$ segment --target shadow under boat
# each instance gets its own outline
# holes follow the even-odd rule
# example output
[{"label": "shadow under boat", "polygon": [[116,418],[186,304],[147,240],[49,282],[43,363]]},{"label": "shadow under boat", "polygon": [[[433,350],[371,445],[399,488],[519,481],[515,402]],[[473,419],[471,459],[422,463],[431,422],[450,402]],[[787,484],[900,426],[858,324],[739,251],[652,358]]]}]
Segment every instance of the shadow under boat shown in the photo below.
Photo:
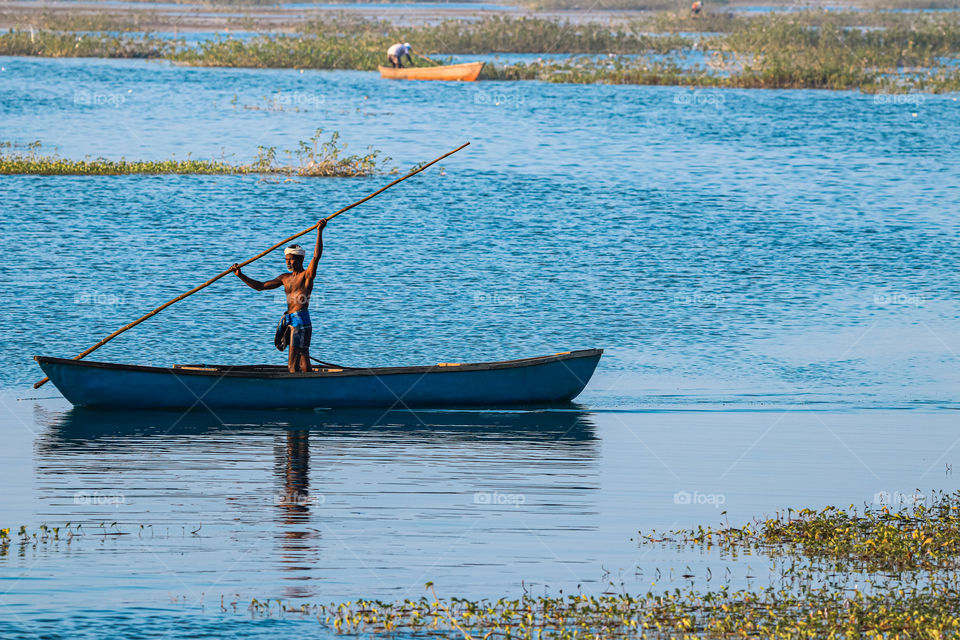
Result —
[{"label": "shadow under boat", "polygon": [[388,411],[367,409],[311,411],[282,410],[197,412],[167,411],[124,411],[75,408],[62,412],[50,412],[37,407],[36,424],[45,428],[36,441],[41,449],[51,450],[83,446],[87,444],[122,448],[125,438],[155,438],[167,442],[187,436],[219,435],[242,437],[246,434],[280,434],[291,431],[308,432],[315,437],[422,437],[521,443],[525,441],[541,444],[546,442],[571,443],[596,440],[595,426],[586,408],[571,404],[569,408],[531,411],[399,410]]}]

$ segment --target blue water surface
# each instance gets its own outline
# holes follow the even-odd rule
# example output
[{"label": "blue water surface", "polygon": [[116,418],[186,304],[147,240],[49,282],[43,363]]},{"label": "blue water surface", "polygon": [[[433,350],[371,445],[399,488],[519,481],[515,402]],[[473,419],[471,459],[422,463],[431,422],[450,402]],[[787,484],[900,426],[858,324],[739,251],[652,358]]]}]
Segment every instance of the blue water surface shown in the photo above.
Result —
[{"label": "blue water surface", "polygon": [[[550,412],[319,412],[104,414],[72,409],[52,387],[29,388],[41,376],[32,355],[71,356],[163,302],[386,184],[392,177],[287,180],[244,176],[0,177],[0,338],[3,342],[0,527],[84,525],[73,541],[12,547],[0,560],[0,635],[54,637],[262,637],[327,633],[315,619],[250,619],[246,607],[253,597],[309,602],[419,597],[430,580],[444,596],[517,597],[524,590],[600,593],[611,587],[647,592],[657,569],[692,567],[698,586],[729,567],[735,585],[766,584],[770,566],[762,556],[726,563],[715,556],[636,547],[637,531],[749,518],[786,507],[873,502],[877,494],[955,487],[960,337],[957,291],[960,120],[956,95],[874,96],[854,92],[693,90],[686,88],[481,82],[461,84],[385,82],[376,73],[184,68],[155,61],[0,59],[0,138],[22,148],[36,140],[65,157],[254,159],[258,146],[292,149],[319,129],[339,132],[350,153],[376,149],[402,172],[470,140],[468,149],[329,223],[312,309],[315,356],[350,365],[397,365],[513,358],[588,347],[607,349],[596,375],[573,407]],[[90,357],[100,360],[161,365],[186,362],[283,363],[271,340],[284,301],[274,292],[256,293],[231,275],[124,334]],[[273,254],[246,269],[264,280],[283,271],[282,255]],[[687,585],[677,572],[660,583],[665,589]]]},{"label": "blue water surface", "polygon": [[[698,391],[729,401],[731,394],[823,394],[856,402],[956,401],[957,232],[957,96],[866,96],[853,92],[693,91],[685,88],[578,86],[525,83],[430,84],[381,81],[375,73],[178,68],[161,62],[9,59],[2,59],[4,89],[0,138],[23,145],[37,139],[66,157],[254,159],[258,145],[290,150],[316,130],[339,131],[352,153],[375,147],[401,170],[471,140],[469,149],[330,224],[314,309],[317,356],[350,364],[391,364],[494,359],[596,346],[609,349],[602,371],[632,378],[637,390],[626,403],[643,402],[651,392]],[[0,279],[10,292],[0,318],[11,362],[0,374],[6,385],[23,385],[37,377],[32,354],[69,356],[146,311],[379,187],[388,177],[347,180],[264,180],[253,177],[21,177],[3,178],[3,260]],[[270,331],[283,307],[276,293],[254,293],[231,276],[98,350],[100,359],[157,364],[192,361],[276,362]],[[264,280],[283,270],[279,253],[247,268]]]}]

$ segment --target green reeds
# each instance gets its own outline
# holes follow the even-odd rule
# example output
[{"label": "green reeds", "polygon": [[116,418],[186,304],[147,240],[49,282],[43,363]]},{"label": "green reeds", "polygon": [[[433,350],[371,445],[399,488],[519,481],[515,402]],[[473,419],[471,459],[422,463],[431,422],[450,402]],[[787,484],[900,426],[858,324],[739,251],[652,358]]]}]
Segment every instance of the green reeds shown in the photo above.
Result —
[{"label": "green reeds", "polygon": [[102,33],[88,34],[83,33],[25,30],[14,29],[0,34],[0,55],[16,56],[71,57],[127,58],[159,58],[171,55],[175,47],[173,42],[147,35],[143,36],[115,35]]},{"label": "green reeds", "polygon": [[235,164],[220,160],[171,159],[158,161],[94,159],[74,160],[62,158],[56,154],[43,155],[40,142],[31,143],[24,152],[8,142],[0,142],[0,174],[63,175],[196,174],[229,174],[234,175],[255,174],[308,177],[363,177],[380,172],[389,159],[379,160],[379,151],[369,149],[362,155],[346,153],[347,145],[339,142],[339,134],[335,131],[326,142],[321,140],[322,129],[318,129],[310,139],[299,142],[297,149],[285,151],[290,161],[286,164],[277,164],[277,147],[259,147],[256,160],[248,164]]},{"label": "green reeds", "polygon": [[382,52],[393,43],[407,41],[414,43],[414,50],[428,55],[510,53],[620,54],[645,52],[664,53],[689,47],[694,43],[690,39],[670,34],[659,36],[636,30],[623,23],[606,23],[592,22],[578,23],[540,18],[491,16],[477,21],[445,20],[437,24],[427,24],[401,28],[387,21],[374,21],[347,17],[309,21],[301,29],[304,34],[327,39],[347,37],[358,42],[360,46]]},{"label": "green reeds", "polygon": [[67,11],[54,11],[45,10],[33,12],[10,12],[0,11],[0,23],[22,29],[30,29],[95,32],[112,31],[116,32],[129,31],[145,31],[145,25],[162,24],[164,17],[153,12],[135,11],[116,13],[94,13]]},{"label": "green reeds", "polygon": [[[950,14],[899,15],[867,13],[859,20],[871,29],[857,27],[857,14],[813,11],[749,17],[727,15],[690,18],[675,13],[619,25],[595,23],[574,24],[537,18],[488,18],[474,22],[450,21],[401,29],[391,23],[347,18],[309,22],[299,35],[262,35],[246,40],[222,37],[192,46],[150,37],[15,31],[0,34],[0,55],[90,56],[163,58],[185,65],[230,67],[373,70],[384,63],[387,46],[402,39],[414,43],[414,66],[428,66],[444,54],[563,52],[574,57],[523,64],[488,65],[482,79],[745,88],[857,89],[866,92],[938,92],[960,90],[960,17]],[[704,32],[696,38],[676,34],[684,30]],[[643,31],[658,28],[660,36]]]},{"label": "green reeds", "polygon": [[[248,40],[241,40],[230,38],[219,38],[201,43],[194,47],[185,47],[169,54],[168,58],[180,64],[195,66],[265,68],[323,69],[375,70],[377,66],[386,64],[386,46],[375,46],[356,38],[340,38],[325,36],[262,35]],[[414,57],[416,66],[431,66],[426,60]]]}]

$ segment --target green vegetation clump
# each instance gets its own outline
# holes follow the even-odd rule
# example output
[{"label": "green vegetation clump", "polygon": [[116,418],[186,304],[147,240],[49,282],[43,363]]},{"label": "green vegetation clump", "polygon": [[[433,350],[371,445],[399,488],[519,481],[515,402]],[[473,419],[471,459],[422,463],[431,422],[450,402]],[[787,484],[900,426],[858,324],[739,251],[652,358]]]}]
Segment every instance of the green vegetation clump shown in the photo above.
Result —
[{"label": "green vegetation clump", "polygon": [[810,559],[827,561],[869,571],[896,572],[915,570],[937,571],[957,569],[960,565],[960,493],[933,493],[928,506],[919,495],[914,502],[892,511],[888,506],[839,509],[831,505],[819,511],[808,509],[792,510],[740,527],[711,527],[674,531],[662,536],[653,533],[646,536],[648,542],[680,541],[736,552],[744,549],[760,550],[768,554],[799,554]]},{"label": "green vegetation clump", "polygon": [[[548,10],[582,10],[586,11],[609,10],[622,10],[659,12],[676,10],[679,6],[687,10],[693,2],[670,0],[574,0],[518,0],[521,4],[535,9]],[[957,9],[956,0],[848,0],[844,5],[867,9],[881,10],[900,9],[922,10],[927,9]],[[712,0],[708,5],[708,11],[722,7],[736,8],[756,5],[750,0]],[[798,3],[791,1],[766,0],[763,4],[774,9],[789,10],[797,7]],[[839,4],[828,0],[818,0],[804,5],[816,9],[820,8],[833,9]]]},{"label": "green vegetation clump", "polygon": [[687,12],[663,11],[627,21],[625,29],[636,32],[669,33],[727,33],[760,29],[774,21],[784,20],[797,25],[812,27],[833,26],[844,28],[900,28],[924,30],[929,24],[949,24],[957,19],[950,14],[911,13],[880,11],[826,11],[812,10],[783,13],[760,14],[710,10],[694,17]]},{"label": "green vegetation clump", "polygon": [[142,161],[112,160],[104,158],[77,160],[63,158],[56,154],[45,155],[41,154],[41,143],[37,141],[29,145],[26,152],[18,151],[11,142],[0,142],[0,174],[7,175],[19,174],[34,175],[118,175],[141,174],[219,174],[248,173],[245,166],[234,166],[224,162],[199,160],[180,160]]},{"label": "green vegetation clump", "polygon": [[[167,56],[177,63],[194,66],[265,68],[375,70],[377,66],[386,64],[386,46],[374,46],[354,37],[344,38],[325,36],[261,35],[247,40],[220,38],[199,43],[194,47],[182,47]],[[414,58],[416,66],[433,66],[422,58]]]},{"label": "green vegetation clump", "polygon": [[41,525],[35,530],[30,530],[22,525],[15,534],[11,534],[11,527],[0,528],[0,557],[7,555],[12,547],[16,547],[22,550],[29,548],[43,548],[47,549],[62,541],[68,546],[76,539],[89,535],[97,535],[103,537],[129,535],[116,528],[117,522],[108,525],[104,522],[99,523],[99,527],[84,530],[82,524],[67,523],[59,527],[52,527],[45,525]]},{"label": "green vegetation clump", "polygon": [[[960,576],[955,569],[960,558],[960,492],[913,496],[896,510],[885,506],[789,510],[741,527],[703,527],[642,536],[640,544],[699,545],[704,550],[720,549],[722,555],[741,552],[788,560],[770,575],[771,585],[761,588],[732,588],[729,583],[698,591],[691,582],[686,588],[659,589],[633,595],[611,582],[598,596],[581,593],[478,600],[438,597],[431,582],[426,585],[429,597],[391,602],[363,599],[344,603],[297,604],[272,598],[251,600],[247,611],[257,618],[307,616],[338,635],[394,637],[398,634],[482,640],[603,640],[695,638],[939,638],[960,636]],[[0,529],[0,558],[12,547],[55,549],[62,538],[68,544],[77,535],[128,536],[113,523],[88,531],[68,523],[62,529],[43,526],[36,531]],[[221,610],[230,611],[222,599]]]},{"label": "green vegetation clump", "polygon": [[587,57],[572,58],[565,60],[544,60],[527,63],[517,63],[498,67],[490,66],[481,73],[481,78],[493,80],[534,80],[555,83],[601,84],[628,84],[676,86],[692,85],[713,87],[731,86],[728,79],[710,74],[706,70],[694,71],[683,68],[673,61],[652,59],[647,57],[628,58],[621,56],[613,56],[605,58]]},{"label": "green vegetation clump", "polygon": [[[695,590],[689,567],[682,578],[692,580],[687,587],[632,595],[611,582],[601,595],[534,596],[528,593],[519,599],[477,600],[438,598],[430,582],[426,587],[433,597],[393,602],[364,600],[326,605],[295,605],[276,600],[253,600],[248,609],[256,616],[310,615],[331,630],[344,635],[394,635],[398,633],[463,637],[467,640],[617,640],[631,638],[927,638],[956,637],[960,632],[960,577],[955,570],[960,559],[960,493],[934,493],[925,504],[918,500],[893,511],[888,507],[789,511],[742,527],[704,527],[643,536],[640,544],[699,545],[704,552],[718,547],[723,557],[738,553],[763,555],[786,560],[771,566],[770,587],[734,589],[728,584],[706,590]],[[712,580],[707,567],[705,581]]]},{"label": "green vegetation clump", "polygon": [[549,11],[565,10],[584,10],[588,11],[603,10],[659,11],[671,10],[676,9],[679,3],[687,6],[692,3],[680,3],[675,0],[548,0],[519,0],[525,5],[533,9]]},{"label": "green vegetation clump", "polygon": [[258,147],[258,159],[251,165],[242,166],[252,173],[289,175],[307,177],[359,177],[372,175],[381,171],[383,166],[389,162],[390,158],[378,159],[380,152],[368,147],[366,155],[344,154],[348,145],[339,143],[339,133],[335,131],[331,135],[329,140],[321,142],[322,129],[317,129],[314,135],[306,141],[300,141],[294,151],[285,151],[290,161],[287,165],[275,165],[276,147]]},{"label": "green vegetation clump", "polygon": [[[821,12],[724,19],[726,33],[701,36],[696,47],[707,54],[705,63],[684,64],[693,51],[686,49],[673,50],[674,55],[667,59],[649,56],[650,51],[640,51],[638,56],[614,56],[519,63],[487,70],[486,78],[504,80],[538,80],[547,82],[664,85],[734,88],[855,89],[870,93],[923,91],[940,92],[960,90],[960,74],[957,67],[943,61],[960,58],[960,19],[953,16],[926,16],[892,19],[886,28],[872,30],[843,26],[845,19],[824,19]],[[678,28],[676,14],[668,28]],[[634,24],[634,30],[643,28],[643,24]]]},{"label": "green vegetation clump", "polygon": [[[922,89],[938,88],[940,84],[931,76],[917,78],[900,74],[911,69],[929,70],[940,67],[940,58],[960,55],[960,22],[955,18],[936,20],[918,20],[909,25],[901,25],[875,30],[843,27],[830,23],[813,26],[787,15],[771,17],[725,35],[707,39],[706,47],[737,56],[743,67],[740,77],[754,81],[757,86],[776,88],[871,88],[894,85],[890,81],[894,75]],[[954,70],[952,76],[954,83],[958,79]]]},{"label": "green vegetation clump", "polygon": [[400,29],[389,22],[344,18],[307,22],[297,35],[262,35],[248,39],[221,37],[193,45],[145,36],[12,31],[0,34],[0,55],[88,56],[161,58],[189,66],[373,70],[385,63],[385,51],[391,43],[402,40],[414,43],[414,66],[432,66],[446,61],[435,59],[448,54],[531,53],[563,53],[569,57],[502,65],[488,65],[481,79],[543,81],[548,82],[695,86],[700,87],[859,90],[865,92],[940,92],[960,90],[960,16],[952,14],[896,14],[811,11],[757,16],[661,14],[626,23],[574,23],[536,18],[491,17],[473,22],[452,20]]},{"label": "green vegetation clump", "polygon": [[379,151],[369,149],[365,155],[345,154],[346,144],[339,144],[339,134],[335,131],[327,141],[321,141],[322,130],[318,129],[309,140],[299,142],[297,148],[286,152],[290,162],[286,164],[276,164],[277,147],[259,147],[256,160],[249,164],[232,164],[222,160],[178,160],[174,158],[159,161],[94,159],[76,160],[62,158],[55,154],[41,155],[41,142],[35,142],[28,145],[26,152],[20,151],[10,142],[0,142],[0,174],[59,175],[120,175],[143,174],[258,174],[306,177],[361,177],[376,174],[389,159],[379,160]]},{"label": "green vegetation clump", "polygon": [[0,11],[0,24],[22,29],[31,29],[73,31],[144,31],[144,25],[162,23],[163,17],[153,12],[138,11],[110,13],[42,10],[31,12],[12,12]]},{"label": "green vegetation clump", "polygon": [[463,637],[467,640],[497,639],[538,640],[615,640],[631,638],[764,638],[919,637],[936,638],[960,633],[960,619],[954,613],[960,606],[960,595],[955,582],[868,593],[854,588],[847,590],[824,586],[798,591],[770,587],[758,590],[732,590],[724,587],[711,591],[675,590],[635,596],[623,593],[610,593],[592,597],[584,594],[556,597],[527,595],[518,599],[480,600],[425,598],[392,603],[364,600],[328,605],[295,605],[276,600],[253,600],[248,608],[257,617],[296,615],[315,617],[324,626],[342,635],[390,635],[406,633]]},{"label": "green vegetation clump", "polygon": [[455,54],[558,52],[566,54],[628,54],[643,52],[663,54],[693,46],[693,40],[676,35],[658,36],[613,28],[598,23],[574,24],[545,19],[492,17],[472,23],[454,20],[402,29],[388,22],[341,17],[336,19],[316,20],[306,23],[299,35],[262,35],[249,39],[219,38],[201,43],[194,47],[182,47],[167,57],[183,64],[202,66],[374,70],[380,65],[386,64],[386,50],[392,43],[408,40],[414,42],[413,66],[432,66],[439,63],[429,56]]},{"label": "green vegetation clump", "polygon": [[325,38],[350,37],[379,52],[385,51],[393,42],[406,41],[413,43],[415,52],[428,54],[550,53],[579,54],[631,54],[641,52],[664,53],[689,47],[694,43],[689,38],[673,35],[661,36],[634,29],[631,24],[590,22],[578,23],[541,18],[491,16],[478,21],[446,20],[438,23],[401,28],[388,21],[374,21],[345,17],[307,22],[301,29],[304,34]]},{"label": "green vegetation clump", "polygon": [[104,33],[86,33],[22,30],[13,29],[0,34],[0,55],[13,56],[74,57],[121,58],[161,58],[172,54],[175,46],[171,41],[147,35],[142,36],[120,35]]}]

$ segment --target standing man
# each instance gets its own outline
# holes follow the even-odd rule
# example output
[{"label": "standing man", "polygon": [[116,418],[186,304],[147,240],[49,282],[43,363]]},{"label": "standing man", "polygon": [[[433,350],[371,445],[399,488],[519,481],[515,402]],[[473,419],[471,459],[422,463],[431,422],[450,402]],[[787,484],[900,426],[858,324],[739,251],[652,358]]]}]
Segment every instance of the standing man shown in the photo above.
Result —
[{"label": "standing man", "polygon": [[408,64],[412,66],[412,59],[410,54],[412,50],[410,43],[396,43],[389,47],[387,53],[389,62],[393,68],[403,68],[402,59],[405,55],[406,56]]},{"label": "standing man", "polygon": [[318,231],[314,253],[308,267],[304,269],[305,250],[299,245],[293,244],[285,249],[284,256],[289,273],[282,274],[271,280],[264,282],[257,281],[242,273],[238,264],[233,264],[232,269],[243,282],[255,290],[260,291],[283,287],[285,292],[287,308],[278,325],[275,340],[276,347],[282,351],[289,344],[288,368],[291,373],[311,371],[309,352],[312,330],[308,307],[315,280],[318,264],[323,248],[322,234],[327,219],[321,219],[317,226]]}]

